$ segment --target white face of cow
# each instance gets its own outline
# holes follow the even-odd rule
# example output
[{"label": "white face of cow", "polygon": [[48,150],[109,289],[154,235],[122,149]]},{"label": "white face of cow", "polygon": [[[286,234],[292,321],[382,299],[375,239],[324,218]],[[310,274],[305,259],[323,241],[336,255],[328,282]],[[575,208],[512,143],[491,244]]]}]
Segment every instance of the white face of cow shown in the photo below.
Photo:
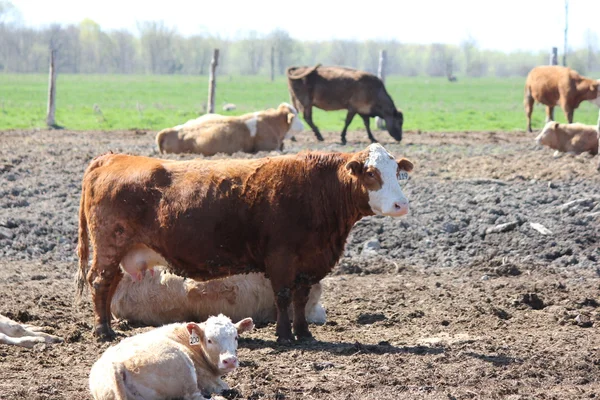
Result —
[{"label": "white face of cow", "polygon": [[372,167],[378,170],[381,178],[382,184],[380,189],[376,190],[369,190],[369,204],[372,210],[375,214],[396,217],[406,215],[409,209],[409,202],[403,192],[398,180],[399,172],[399,167],[398,163],[393,157],[382,145],[375,143],[369,146],[369,156],[365,164],[367,170]]},{"label": "white face of cow", "polygon": [[384,147],[377,143],[371,145],[366,149],[368,153],[366,161],[362,162],[355,158],[348,162],[345,167],[348,172],[357,179],[366,190],[368,197],[368,204],[374,214],[379,215],[398,217],[408,213],[409,203],[401,188],[399,179],[404,180],[408,179],[408,173],[413,169],[413,165],[408,159],[395,160],[391,154],[387,152]]},{"label": "white face of cow", "polygon": [[560,123],[553,121],[547,123],[539,135],[535,138],[535,142],[539,145],[543,145],[548,146],[552,148],[556,148],[558,140],[558,134],[557,129]]},{"label": "white face of cow", "polygon": [[189,323],[187,327],[190,337],[190,346],[199,345],[201,341],[208,357],[208,359],[224,374],[232,371],[239,366],[237,356],[238,338],[240,333],[254,329],[252,318],[247,318],[240,321],[234,325],[229,318],[221,314],[211,317],[201,324]]},{"label": "white face of cow", "polygon": [[281,103],[289,108],[291,112],[288,116],[289,129],[284,138],[289,139],[295,135],[295,134],[300,133],[304,130],[304,125],[300,119],[297,110],[291,105],[287,103]]}]

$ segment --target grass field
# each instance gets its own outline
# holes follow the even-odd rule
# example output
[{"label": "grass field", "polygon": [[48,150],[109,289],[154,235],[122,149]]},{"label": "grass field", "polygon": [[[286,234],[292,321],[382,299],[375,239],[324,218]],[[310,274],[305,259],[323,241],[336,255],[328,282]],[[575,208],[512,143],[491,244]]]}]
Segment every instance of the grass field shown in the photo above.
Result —
[{"label": "grass field", "polygon": [[[141,75],[58,75],[56,123],[67,128],[77,130],[145,129],[156,130],[179,124],[203,114],[206,106],[208,78],[203,76]],[[405,130],[439,131],[522,130],[526,127],[523,108],[523,78],[497,78],[461,79],[456,83],[450,83],[444,78],[412,77],[389,77],[386,85],[396,104],[405,114]],[[35,74],[0,74],[0,129],[44,127],[47,96],[47,75]],[[281,77],[272,83],[265,77],[217,76],[216,111],[220,113],[223,103],[235,103],[238,108],[232,115],[274,107],[284,101],[289,101],[286,80]],[[345,115],[345,111],[327,112],[315,109],[314,120],[321,130],[341,131]],[[586,102],[575,111],[575,120],[594,125],[598,117],[598,107]],[[534,113],[533,129],[541,129],[545,115],[543,107],[538,105]],[[350,129],[363,129],[361,118],[355,118]],[[559,122],[566,122],[562,111],[558,108],[554,114]]]}]

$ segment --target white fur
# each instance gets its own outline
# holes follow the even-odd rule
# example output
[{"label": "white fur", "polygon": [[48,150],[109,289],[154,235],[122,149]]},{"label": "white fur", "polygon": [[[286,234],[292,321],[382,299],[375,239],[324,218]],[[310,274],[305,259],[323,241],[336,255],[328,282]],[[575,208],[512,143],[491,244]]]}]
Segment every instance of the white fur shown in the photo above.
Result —
[{"label": "white fur", "polygon": [[257,124],[258,122],[259,112],[255,112],[253,117],[244,122],[245,123],[250,133],[250,137],[255,137],[257,133]]},{"label": "white fur", "polygon": [[289,129],[285,135],[284,137],[285,139],[289,139],[295,135],[295,134],[300,133],[304,130],[304,125],[300,119],[297,115],[295,115],[292,120],[292,122]]},{"label": "white fur", "polygon": [[[250,315],[256,322],[268,322],[275,321],[277,313],[273,291],[270,281],[261,273],[240,274],[204,282],[182,277],[168,272],[158,266],[155,275],[145,274],[140,281],[136,281],[128,274],[121,279],[113,296],[111,304],[111,311],[117,318],[126,319],[133,323],[156,326],[188,320],[204,320],[210,315],[222,313],[237,321]],[[323,325],[326,321],[326,312],[320,302],[323,287],[318,283],[311,287],[307,304],[305,309],[307,322]],[[291,316],[294,308],[290,307]]]},{"label": "white fur", "polygon": [[397,178],[398,170],[398,163],[388,151],[380,144],[374,143],[369,146],[369,156],[365,165],[366,167],[373,166],[379,170],[383,183],[382,187],[376,191],[369,191],[369,204],[374,213],[378,215],[395,216],[405,215],[408,211],[409,202],[402,190]]},{"label": "white fur", "polygon": [[28,348],[32,348],[37,343],[54,343],[63,342],[62,338],[42,332],[43,328],[26,324],[22,324],[12,320],[5,316],[0,315],[0,343],[4,344],[15,345]]}]

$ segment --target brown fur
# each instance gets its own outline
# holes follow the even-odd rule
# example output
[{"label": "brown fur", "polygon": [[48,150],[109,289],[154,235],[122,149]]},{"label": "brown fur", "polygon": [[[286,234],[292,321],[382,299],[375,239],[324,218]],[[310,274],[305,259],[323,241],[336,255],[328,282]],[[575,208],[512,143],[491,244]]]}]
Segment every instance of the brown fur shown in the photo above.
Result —
[{"label": "brown fur", "polygon": [[[210,156],[219,153],[231,154],[240,151],[250,153],[259,151],[282,150],[284,138],[289,129],[295,114],[287,105],[282,104],[276,109],[271,108],[257,113],[249,113],[239,116],[227,116],[215,115],[198,123],[183,127],[179,129],[173,128],[165,129],[157,133],[156,142],[160,153],[195,153]],[[255,136],[251,136],[249,129],[245,122],[254,118],[257,119]]]},{"label": "brown fur", "polygon": [[578,123],[570,124],[561,124],[557,122],[549,122],[538,137],[540,141],[539,143],[561,152],[566,152],[575,154],[579,154],[584,152],[588,152],[592,155],[598,154],[598,147],[599,143],[597,126],[587,125]]},{"label": "brown fur", "polygon": [[554,120],[554,106],[560,105],[569,123],[573,123],[573,117],[574,111],[584,100],[592,100],[598,97],[598,81],[593,79],[587,78],[580,75],[574,70],[567,67],[557,66],[540,66],[532,69],[528,74],[525,85],[525,97],[524,101],[527,120],[527,128],[528,132],[532,132],[531,123],[531,115],[533,111],[534,102],[538,102],[542,104],[546,105],[546,122]]},{"label": "brown fur", "polygon": [[381,79],[372,74],[366,72],[348,68],[336,66],[325,67],[319,64],[313,67],[288,67],[287,72],[289,93],[293,105],[297,108],[298,112],[302,111],[305,120],[313,130],[318,140],[323,140],[319,130],[312,120],[312,106],[328,111],[347,109],[348,111],[344,127],[341,134],[341,143],[346,144],[346,132],[349,125],[356,114],[361,116],[365,125],[370,141],[377,142],[370,131],[369,118],[377,116],[384,119],[390,135],[400,142],[402,138],[403,113],[397,110],[391,97],[387,92]]},{"label": "brown fur", "polygon": [[[105,155],[92,161],[83,176],[80,221],[86,221],[94,254],[91,268],[87,271],[87,262],[80,260],[79,286],[85,274],[91,288],[96,320],[95,333],[103,337],[113,335],[110,325],[110,305],[112,296],[122,276],[118,263],[131,247],[141,243],[156,251],[167,261],[172,272],[182,276],[203,280],[256,270],[265,272],[271,281],[278,308],[277,334],[282,341],[292,339],[288,308],[292,299],[294,308],[294,330],[298,336],[310,336],[305,316],[305,307],[311,285],[321,280],[334,266],[341,255],[351,228],[362,217],[373,214],[364,182],[373,179],[363,167],[368,155],[368,149],[355,153],[303,152],[299,154],[249,160],[204,160],[172,161],[120,154]],[[398,161],[400,168],[410,172],[413,163],[404,159]],[[79,249],[86,249],[84,230],[80,228]],[[349,168],[350,162],[356,162],[361,168]]]}]

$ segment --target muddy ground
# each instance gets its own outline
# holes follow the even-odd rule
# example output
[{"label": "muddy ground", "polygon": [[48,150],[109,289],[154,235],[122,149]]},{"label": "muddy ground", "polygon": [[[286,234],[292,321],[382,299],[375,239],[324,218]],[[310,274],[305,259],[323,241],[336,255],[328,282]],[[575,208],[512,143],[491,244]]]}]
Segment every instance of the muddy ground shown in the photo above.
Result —
[{"label": "muddy ground", "polygon": [[[355,225],[343,258],[324,283],[323,303],[327,310],[327,325],[310,327],[317,342],[283,347],[275,343],[274,324],[260,326],[240,341],[241,368],[225,379],[233,388],[229,398],[256,399],[572,399],[600,397],[600,175],[595,168],[599,158],[588,155],[553,157],[553,151],[533,144],[534,135],[520,132],[471,132],[440,134],[407,132],[399,145],[384,132],[374,133],[391,153],[413,159],[416,168],[405,190],[411,202],[411,215],[398,219],[370,216]],[[90,367],[109,344],[96,342],[91,335],[92,311],[88,301],[78,308],[72,305],[76,264],[77,216],[82,172],[91,158],[108,150],[156,156],[153,132],[0,131],[0,312],[17,320],[48,326],[48,331],[67,339],[58,345],[37,345],[32,349],[0,345],[0,399],[89,399],[88,378]],[[349,145],[339,146],[339,133],[325,133],[326,142],[318,143],[310,131],[298,136],[298,142],[286,141],[284,153],[309,148],[343,151],[360,150],[368,145],[365,131],[348,133]],[[126,337],[150,328],[137,328],[119,331]],[[540,224],[551,232],[542,235],[532,224]],[[172,155],[165,158],[184,159],[192,157]],[[262,154],[235,157],[258,157]]]}]

